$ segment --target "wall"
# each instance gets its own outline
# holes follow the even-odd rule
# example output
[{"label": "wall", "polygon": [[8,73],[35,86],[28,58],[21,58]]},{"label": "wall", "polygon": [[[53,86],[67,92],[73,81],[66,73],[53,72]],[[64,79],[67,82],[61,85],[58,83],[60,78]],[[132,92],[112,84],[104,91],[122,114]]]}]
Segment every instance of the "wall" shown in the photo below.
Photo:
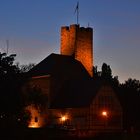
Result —
[{"label": "wall", "polygon": [[93,29],[89,27],[87,28],[81,27],[78,25],[70,25],[70,27],[67,26],[61,27],[61,44],[60,53],[63,55],[67,55],[72,56],[83,64],[86,70],[87,70],[91,77],[93,76]]},{"label": "wall", "polygon": [[[122,130],[122,120],[123,116],[122,112],[122,108],[119,101],[116,96],[116,95],[114,91],[110,86],[105,85],[103,86],[102,86],[98,93],[93,101],[90,106],[90,118],[89,116],[90,122],[90,129],[94,129],[102,131],[118,131]],[[108,113],[105,115],[101,114],[104,112]]]},{"label": "wall", "polygon": [[84,66],[87,70],[92,77],[93,75],[93,46],[92,39],[93,41],[92,37],[93,38],[92,34],[93,34],[92,28],[85,28],[81,27],[78,31],[77,40],[77,46],[75,50],[75,59],[79,60]]}]

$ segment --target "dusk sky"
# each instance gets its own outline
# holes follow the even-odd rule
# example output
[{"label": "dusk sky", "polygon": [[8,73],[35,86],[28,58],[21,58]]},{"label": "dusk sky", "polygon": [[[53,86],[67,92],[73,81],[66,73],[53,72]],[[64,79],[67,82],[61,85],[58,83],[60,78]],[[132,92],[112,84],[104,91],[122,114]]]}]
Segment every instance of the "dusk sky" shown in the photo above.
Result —
[{"label": "dusk sky", "polygon": [[[6,51],[6,40],[9,40],[9,54],[13,53],[17,53],[16,61],[21,62],[19,64],[38,63],[47,56],[52,53],[59,53],[60,43],[60,27],[76,23],[76,16],[74,13],[77,4],[77,0],[0,0],[0,51],[2,52]],[[140,0],[79,0],[79,7],[80,13],[79,18],[79,22],[81,26],[87,27],[88,25],[92,27],[94,31],[93,43],[94,45],[94,65],[98,65],[99,71],[103,62],[104,62],[111,66],[114,76],[118,74],[120,82],[126,81],[129,77],[134,78],[140,80]]]}]

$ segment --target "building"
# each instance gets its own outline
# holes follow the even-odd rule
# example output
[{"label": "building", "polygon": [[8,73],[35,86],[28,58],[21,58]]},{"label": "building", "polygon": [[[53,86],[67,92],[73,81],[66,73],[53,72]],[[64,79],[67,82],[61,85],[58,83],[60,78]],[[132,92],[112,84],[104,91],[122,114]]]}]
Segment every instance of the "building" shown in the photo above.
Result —
[{"label": "building", "polygon": [[28,83],[32,83],[31,85],[36,86],[42,90],[42,92],[48,96],[48,102],[47,106],[46,113],[48,113],[48,118],[51,125],[56,125],[74,128],[76,130],[81,133],[82,132],[87,132],[91,134],[103,132],[117,132],[122,130],[122,114],[123,116],[122,108],[118,99],[116,90],[107,82],[103,80],[93,78],[93,44],[93,33],[92,28],[85,28],[78,25],[70,25],[70,27],[61,27],[61,54],[51,54],[32,69],[28,73],[31,77]]},{"label": "building", "polygon": [[[48,78],[48,79],[50,81],[49,85],[51,86],[48,86],[48,82],[46,82],[46,88],[51,88],[46,91],[50,91],[49,94],[50,103],[57,97],[61,89],[65,87],[66,83],[73,82],[73,83],[76,82],[78,83],[90,79],[90,76],[82,64],[71,56],[62,55],[56,54],[50,54],[49,56],[42,61],[32,69],[31,69],[29,73],[32,78],[31,79],[30,83],[35,83],[33,84],[41,88],[44,92],[45,94],[44,85],[44,84],[40,81],[43,81],[45,75],[49,75]],[[36,80],[38,79],[35,77],[40,77],[40,79]],[[37,83],[37,81],[42,83],[42,84]],[[47,81],[47,78],[45,78],[46,79]]]},{"label": "building", "polygon": [[82,88],[77,91],[75,86],[75,88],[69,85],[69,86],[62,91],[61,92],[60,96],[57,97],[55,101],[52,105],[50,111],[51,116],[53,116],[53,120],[52,124],[55,125],[61,125],[67,127],[71,126],[70,127],[76,130],[81,133],[85,133],[85,132],[91,135],[91,134],[109,132],[109,133],[114,132],[121,132],[122,130],[122,108],[118,99],[116,96],[116,92],[111,86],[111,85],[105,82],[98,80],[100,81],[88,81],[88,84],[83,83]]},{"label": "building", "polygon": [[70,27],[67,26],[61,27],[61,44],[60,53],[63,55],[67,55],[72,56],[77,60],[81,62],[92,78],[93,74],[93,29],[89,27],[88,28],[80,27],[80,25],[74,24],[75,25],[70,25]]}]

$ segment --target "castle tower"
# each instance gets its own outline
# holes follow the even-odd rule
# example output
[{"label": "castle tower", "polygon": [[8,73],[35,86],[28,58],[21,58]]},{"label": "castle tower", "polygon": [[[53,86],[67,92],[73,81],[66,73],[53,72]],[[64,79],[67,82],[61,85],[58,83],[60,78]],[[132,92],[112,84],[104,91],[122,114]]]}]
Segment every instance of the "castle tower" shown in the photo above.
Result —
[{"label": "castle tower", "polygon": [[60,53],[63,55],[67,55],[72,56],[77,60],[81,62],[92,78],[93,74],[93,29],[89,27],[88,28],[80,27],[79,25],[75,24],[74,25],[70,25],[70,27],[67,26],[61,27],[61,46]]}]

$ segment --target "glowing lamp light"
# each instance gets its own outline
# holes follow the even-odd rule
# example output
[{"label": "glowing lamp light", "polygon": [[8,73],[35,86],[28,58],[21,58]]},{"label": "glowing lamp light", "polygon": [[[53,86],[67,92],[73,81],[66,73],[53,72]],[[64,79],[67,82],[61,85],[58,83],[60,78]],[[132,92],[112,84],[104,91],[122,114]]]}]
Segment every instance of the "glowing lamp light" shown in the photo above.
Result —
[{"label": "glowing lamp light", "polygon": [[102,116],[107,117],[108,115],[107,111],[102,111]]},{"label": "glowing lamp light", "polygon": [[40,128],[39,124],[35,123],[31,124],[27,127],[32,128]]},{"label": "glowing lamp light", "polygon": [[62,122],[66,121],[67,117],[66,119],[66,116],[63,116],[61,117],[61,121],[64,121]]}]

